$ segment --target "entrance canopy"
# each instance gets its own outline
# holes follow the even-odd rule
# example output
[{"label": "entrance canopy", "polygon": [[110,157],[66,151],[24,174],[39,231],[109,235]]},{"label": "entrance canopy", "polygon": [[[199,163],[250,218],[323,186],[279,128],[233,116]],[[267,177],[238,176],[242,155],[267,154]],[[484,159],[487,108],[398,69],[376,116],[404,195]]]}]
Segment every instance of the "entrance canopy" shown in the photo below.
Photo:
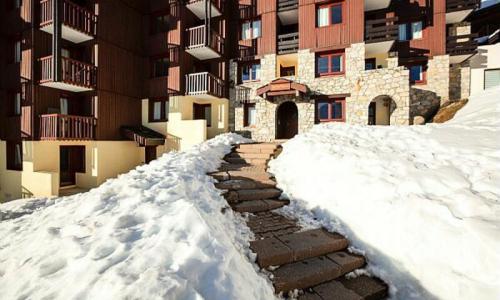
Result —
[{"label": "entrance canopy", "polygon": [[283,78],[279,78],[270,82],[270,83],[261,87],[257,91],[257,95],[265,99],[273,100],[271,99],[276,96],[289,95],[299,96],[307,92],[307,86],[303,84],[298,83],[288,79]]},{"label": "entrance canopy", "polygon": [[121,129],[123,136],[130,140],[135,141],[140,147],[149,146],[155,146],[164,145],[165,141],[165,136],[144,126],[122,126]]}]

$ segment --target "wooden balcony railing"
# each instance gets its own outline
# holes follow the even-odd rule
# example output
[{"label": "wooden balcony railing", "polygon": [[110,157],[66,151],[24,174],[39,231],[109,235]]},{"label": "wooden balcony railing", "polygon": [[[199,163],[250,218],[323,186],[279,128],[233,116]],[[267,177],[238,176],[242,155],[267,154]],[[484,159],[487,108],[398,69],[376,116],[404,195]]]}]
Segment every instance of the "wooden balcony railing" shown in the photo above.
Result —
[{"label": "wooden balcony railing", "polygon": [[79,116],[55,114],[40,115],[40,140],[93,140],[95,137],[95,131],[96,119],[92,117]]},{"label": "wooden balcony railing", "polygon": [[[62,20],[63,24],[74,29],[82,32],[92,36],[96,36],[96,30],[97,16],[91,11],[72,2],[68,0],[63,0],[63,5]],[[40,0],[40,26],[42,27],[50,24],[53,22],[52,9],[52,0]]]},{"label": "wooden balcony railing", "polygon": [[452,36],[448,36],[446,46],[447,53],[451,56],[462,55],[471,55],[477,53],[478,42],[474,39],[478,36],[475,32],[474,34],[460,35]]},{"label": "wooden balcony railing", "polygon": [[375,43],[389,41],[398,39],[398,27],[395,23],[398,19],[396,16],[391,18],[380,19],[374,20],[367,20],[365,23],[365,43]]},{"label": "wooden balcony railing", "polygon": [[225,88],[223,80],[207,72],[200,73],[194,73],[186,75],[186,95],[209,95],[220,98],[223,98],[225,94]]},{"label": "wooden balcony railing", "polygon": [[242,42],[245,44],[242,44],[238,45],[238,55],[237,59],[240,60],[249,60],[254,59],[258,52],[259,39],[253,39],[251,40],[246,40]]},{"label": "wooden balcony railing", "polygon": [[447,13],[459,11],[463,10],[467,10],[479,8],[481,0],[446,0],[446,11]]},{"label": "wooden balcony railing", "polygon": [[240,103],[247,103],[251,102],[250,96],[251,92],[251,89],[247,87],[242,86],[238,86],[235,88],[236,96],[236,101]]},{"label": "wooden balcony railing", "polygon": [[[69,84],[80,86],[88,88],[95,88],[96,84],[96,80],[97,68],[93,65],[82,62],[68,58],[63,57],[61,58],[62,72],[62,81]],[[40,59],[41,71],[41,76],[40,83],[44,83],[53,81],[52,66],[52,56],[48,56]]]},{"label": "wooden balcony railing", "polygon": [[187,49],[192,49],[204,47],[210,47],[221,55],[225,54],[224,53],[224,38],[214,31],[213,30],[210,32],[208,42],[206,39],[206,30],[207,30],[205,25],[189,28],[187,30]]},{"label": "wooden balcony railing", "polygon": [[277,4],[278,12],[288,11],[289,10],[298,9],[298,0],[277,0]]},{"label": "wooden balcony railing", "polygon": [[300,33],[296,32],[294,33],[284,34],[278,35],[278,54],[282,54],[291,53],[297,52],[299,47],[299,34]]},{"label": "wooden balcony railing", "polygon": [[251,19],[256,17],[257,15],[256,5],[241,5],[240,3],[239,8],[239,12],[241,21],[242,20],[247,19]]}]

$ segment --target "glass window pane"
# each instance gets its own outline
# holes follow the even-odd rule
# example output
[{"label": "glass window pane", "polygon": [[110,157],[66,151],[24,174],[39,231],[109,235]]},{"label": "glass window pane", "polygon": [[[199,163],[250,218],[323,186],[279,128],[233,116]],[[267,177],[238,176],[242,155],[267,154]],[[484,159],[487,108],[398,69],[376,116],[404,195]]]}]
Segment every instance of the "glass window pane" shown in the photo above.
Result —
[{"label": "glass window pane", "polygon": [[156,120],[160,120],[161,118],[161,102],[154,102],[153,119]]},{"label": "glass window pane", "polygon": [[412,25],[412,39],[421,39],[422,37],[422,23],[421,21],[419,22],[413,22]]},{"label": "glass window pane", "polygon": [[16,115],[20,115],[21,113],[21,93],[16,93],[15,97],[14,110],[14,114]]},{"label": "glass window pane", "polygon": [[15,165],[18,166],[22,164],[21,146],[20,144],[16,144],[15,147]]},{"label": "glass window pane", "polygon": [[66,98],[60,98],[60,113],[66,115],[67,115],[69,111],[68,108],[68,99]]},{"label": "glass window pane", "polygon": [[249,106],[248,109],[248,114],[247,112],[248,118],[248,125],[255,125],[256,121],[256,111],[255,106]]},{"label": "glass window pane", "polygon": [[318,73],[328,73],[328,57],[318,57],[317,62],[317,67]]},{"label": "glass window pane", "polygon": [[399,40],[404,41],[408,40],[407,31],[407,24],[400,24],[399,27]]},{"label": "glass window pane", "polygon": [[331,7],[331,23],[333,24],[337,24],[342,23],[342,6],[340,5],[336,5]]},{"label": "glass window pane", "polygon": [[257,38],[261,36],[261,22],[259,19],[258,21],[254,21],[252,27],[253,27],[252,38]]},{"label": "glass window pane", "polygon": [[256,80],[260,80],[261,76],[261,66],[260,64],[256,64],[255,66],[254,64],[255,71],[255,75],[254,79]]},{"label": "glass window pane", "polygon": [[204,111],[205,117],[206,122],[207,120],[207,126],[211,126],[212,115],[211,114],[211,105],[209,106],[205,106]]},{"label": "glass window pane", "polygon": [[328,112],[328,103],[324,102],[319,102],[317,105],[318,116],[320,120],[322,120],[329,119]]},{"label": "glass window pane", "polygon": [[342,56],[332,56],[331,59],[332,72],[342,72]]},{"label": "glass window pane", "polygon": [[411,66],[410,69],[410,80],[413,81],[421,81],[422,79],[422,66]]},{"label": "glass window pane", "polygon": [[336,101],[331,104],[332,106],[331,119],[342,119],[342,102],[338,101]]},{"label": "glass window pane", "polygon": [[249,66],[243,66],[242,69],[242,81],[246,81],[250,80],[250,70]]},{"label": "glass window pane", "polygon": [[16,41],[15,44],[15,61],[16,63],[21,61],[21,43],[20,41]]},{"label": "glass window pane", "polygon": [[323,7],[325,8],[320,8],[318,9],[317,18],[318,27],[328,26],[329,25],[328,18],[328,12],[329,8],[327,7]]},{"label": "glass window pane", "polygon": [[242,38],[243,40],[252,38],[251,37],[251,27],[250,22],[246,22],[242,24]]},{"label": "glass window pane", "polygon": [[165,101],[165,114],[164,118],[167,120],[168,120],[169,112],[169,101]]}]

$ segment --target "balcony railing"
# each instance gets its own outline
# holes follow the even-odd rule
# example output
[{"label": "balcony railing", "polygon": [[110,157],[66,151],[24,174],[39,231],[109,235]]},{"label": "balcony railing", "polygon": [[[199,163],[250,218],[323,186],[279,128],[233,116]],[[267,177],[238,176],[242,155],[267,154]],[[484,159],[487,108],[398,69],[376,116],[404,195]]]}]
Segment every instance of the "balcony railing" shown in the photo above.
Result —
[{"label": "balcony railing", "polygon": [[474,9],[479,8],[480,2],[482,1],[478,0],[446,0],[446,11],[447,13],[459,11],[464,10],[470,10]]},{"label": "balcony railing", "polygon": [[240,17],[241,20],[254,18],[255,17],[257,16],[256,6],[254,5],[241,5],[240,3],[239,7],[239,11]]},{"label": "balcony railing", "polygon": [[367,20],[365,23],[365,43],[375,43],[389,41],[398,39],[398,27],[395,23],[398,19],[396,16],[391,18],[380,19],[374,20]]},{"label": "balcony railing", "polygon": [[450,56],[467,55],[471,55],[477,53],[478,42],[474,39],[477,38],[477,34],[469,34],[465,35],[447,36],[447,42],[446,46],[447,52]]},{"label": "balcony railing", "polygon": [[[95,14],[91,11],[72,2],[67,0],[63,0],[62,23],[67,26],[91,36],[96,36],[96,28],[97,18]],[[52,11],[52,4],[53,0],[40,0],[40,27],[52,24],[53,20]]]},{"label": "balcony railing", "polygon": [[294,33],[284,34],[278,35],[278,54],[282,54],[293,53],[297,52],[299,47],[299,34],[300,33],[296,32]]},{"label": "balcony railing", "polygon": [[254,59],[255,57],[258,53],[258,49],[259,39],[253,39],[249,41],[247,40],[243,42],[246,44],[242,45],[242,44],[238,45],[238,55],[237,59],[242,60]]},{"label": "balcony railing", "polygon": [[219,98],[223,98],[225,93],[225,89],[223,80],[207,72],[200,73],[186,74],[186,94],[194,96],[207,95]]},{"label": "balcony railing", "polygon": [[[97,68],[93,65],[82,62],[68,58],[62,57],[61,60],[62,77],[62,81],[69,84],[92,89],[96,87],[96,78]],[[53,56],[48,56],[40,59],[41,71],[41,76],[40,83],[45,83],[53,81],[52,67],[52,62]]]},{"label": "balcony railing", "polygon": [[276,0],[278,1],[277,4],[278,12],[288,11],[289,10],[298,9],[298,0]]},{"label": "balcony railing", "polygon": [[95,137],[95,132],[96,118],[90,117],[57,114],[56,114],[40,115],[40,140],[93,140]]},{"label": "balcony railing", "polygon": [[187,50],[197,49],[198,48],[209,47],[220,55],[224,55],[224,38],[216,32],[212,30],[208,36],[208,42],[207,39],[207,35],[206,33],[207,29],[205,25],[189,28],[187,30],[187,47],[186,45]]},{"label": "balcony railing", "polygon": [[240,103],[248,103],[252,100],[250,100],[251,89],[243,86],[238,86],[235,88],[236,96],[236,101]]}]

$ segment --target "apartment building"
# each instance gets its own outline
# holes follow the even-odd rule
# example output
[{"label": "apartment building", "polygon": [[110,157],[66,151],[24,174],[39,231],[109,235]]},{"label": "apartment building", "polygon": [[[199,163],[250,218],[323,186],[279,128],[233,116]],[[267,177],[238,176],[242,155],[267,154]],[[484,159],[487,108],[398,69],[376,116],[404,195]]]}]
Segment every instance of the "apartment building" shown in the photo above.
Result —
[{"label": "apartment building", "polygon": [[476,52],[476,44],[470,31],[470,26],[462,21],[478,6],[479,1],[455,1],[451,0],[421,1],[378,1],[372,0],[334,1],[301,0],[297,1],[262,1],[240,0],[240,29],[238,55],[231,63],[230,77],[235,86],[231,91],[234,108],[234,130],[246,132],[259,141],[286,138],[308,130],[314,124],[325,122],[345,122],[353,124],[387,125],[392,124],[412,124],[415,117],[427,118],[444,102],[454,98],[467,97],[469,68],[464,62]]},{"label": "apartment building", "polygon": [[71,189],[89,189],[167,151],[184,149],[226,131],[243,132],[260,141],[289,138],[321,122],[340,122],[375,125],[412,124],[416,116],[426,118],[444,101],[466,97],[469,92],[469,57],[478,51],[465,18],[477,7],[479,0],[275,0],[147,0],[7,0],[0,8],[0,100],[0,201],[25,197],[69,194]]}]

